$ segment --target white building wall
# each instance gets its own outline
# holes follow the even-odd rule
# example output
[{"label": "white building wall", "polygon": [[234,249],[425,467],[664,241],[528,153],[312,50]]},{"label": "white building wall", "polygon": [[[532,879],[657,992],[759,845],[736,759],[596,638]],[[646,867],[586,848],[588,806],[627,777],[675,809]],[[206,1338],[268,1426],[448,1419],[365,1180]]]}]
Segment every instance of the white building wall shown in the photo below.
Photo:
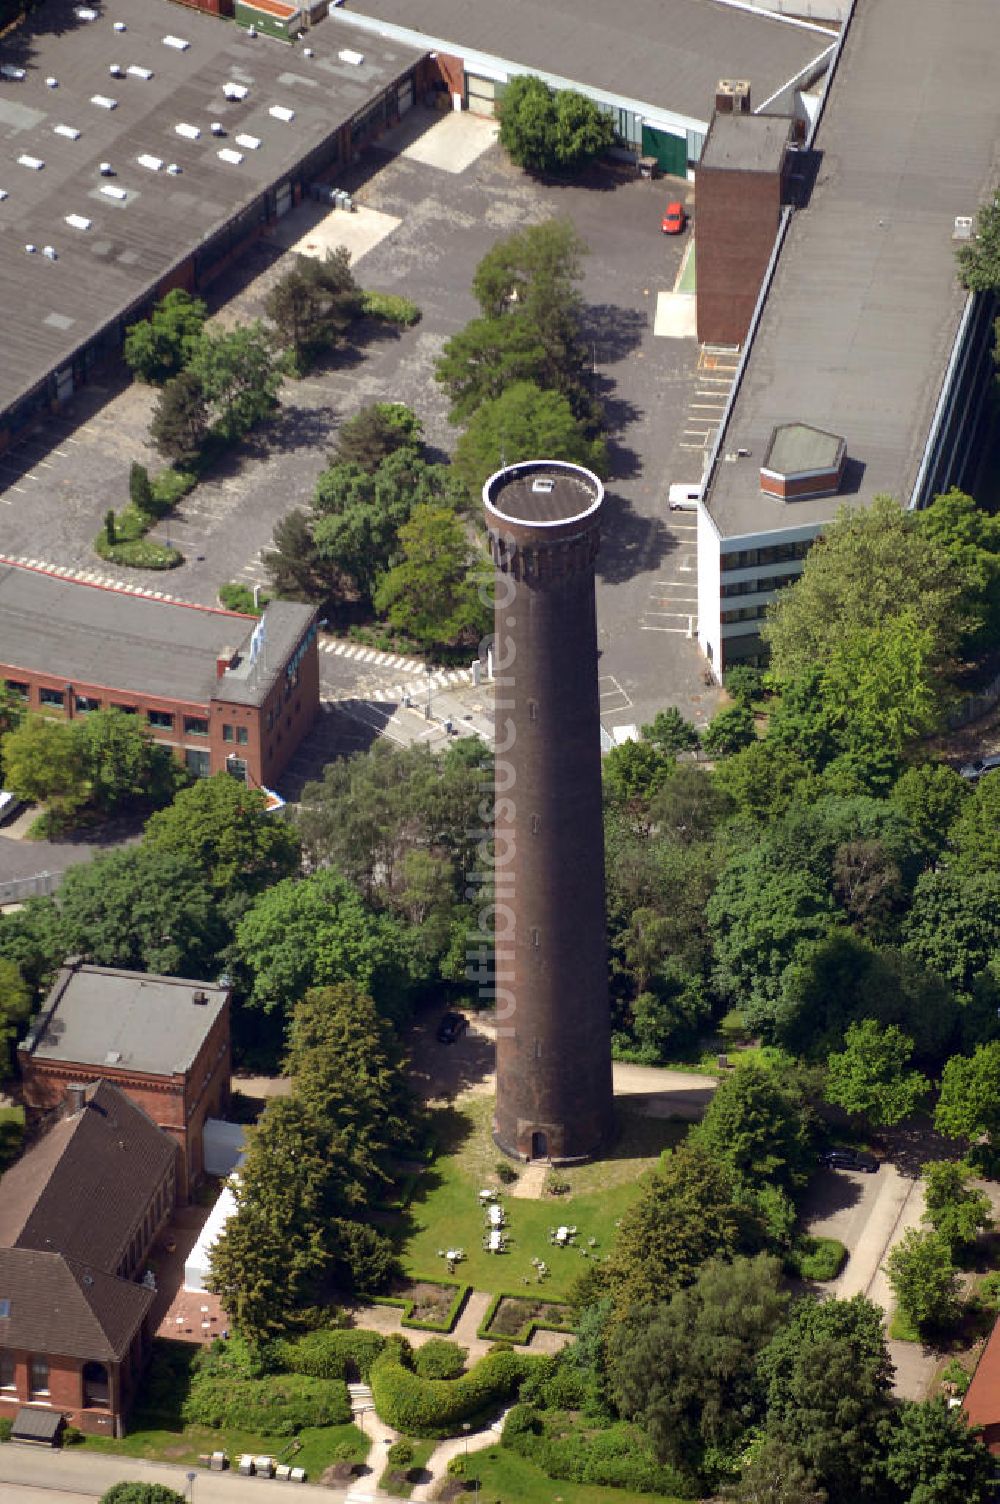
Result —
[{"label": "white building wall", "polygon": [[698,639],[701,650],[708,660],[714,674],[721,679],[718,666],[721,661],[720,578],[720,536],[715,523],[703,502],[699,502],[697,514]]}]

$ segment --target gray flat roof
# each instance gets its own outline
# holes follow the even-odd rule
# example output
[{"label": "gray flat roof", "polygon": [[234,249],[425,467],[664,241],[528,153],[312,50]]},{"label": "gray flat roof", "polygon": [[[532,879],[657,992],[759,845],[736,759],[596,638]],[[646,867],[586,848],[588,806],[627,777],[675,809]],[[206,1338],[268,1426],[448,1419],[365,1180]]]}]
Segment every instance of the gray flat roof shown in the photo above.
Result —
[{"label": "gray flat roof", "polygon": [[778,172],[790,138],[791,122],[787,117],[764,115],[720,114],[713,117],[698,166],[730,170]]},{"label": "gray flat roof", "polygon": [[[228,997],[228,990],[206,982],[85,965],[74,969],[66,967],[60,973],[24,1045],[36,1059],[91,1065],[102,1075],[105,1069],[135,1070],[160,1075],[184,1074],[190,1067]],[[197,994],[207,999],[202,1003],[193,1001]]]},{"label": "gray flat roof", "polygon": [[265,612],[266,636],[272,647],[252,675],[229,672],[222,681],[217,678],[217,659],[225,650],[239,651],[242,663],[248,661],[253,619],[241,614],[168,602],[61,578],[45,571],[9,564],[0,566],[0,658],[12,678],[18,670],[41,675],[55,675],[71,684],[104,686],[116,694],[147,694],[204,706],[213,697],[241,703],[259,704],[280,666],[278,648],[287,654],[315,616],[314,608],[291,602],[270,602]]},{"label": "gray flat roof", "polygon": [[[68,0],[51,0],[0,42],[0,63],[26,68],[24,80],[0,79],[0,226],[0,301],[4,322],[0,385],[0,413],[120,313],[138,303],[167,272],[329,137],[420,56],[413,48],[323,24],[309,31],[310,60],[298,48],[261,36],[251,39],[233,24],[158,0],[132,0],[120,9],[128,31],[113,31],[119,10],[99,10],[98,19],[80,22]],[[152,78],[110,76],[111,64],[152,70]],[[248,89],[243,102],[226,100],[222,85],[230,80]],[[128,200],[117,203],[101,193],[102,185],[125,189]],[[364,54],[360,67],[338,60],[345,47]],[[176,124],[194,125],[202,134],[194,141],[176,133]],[[241,152],[243,161],[229,165],[217,155],[221,148]],[[160,171],[149,170],[136,160],[145,153],[164,163]],[[288,123],[268,114],[275,104],[295,112]],[[87,230],[69,227],[69,213],[92,221]],[[163,43],[170,34],[191,44],[183,52]],[[23,155],[45,162],[39,171],[17,163]],[[92,102],[96,94],[118,101],[111,111]],[[228,136],[219,140],[209,131],[213,120],[222,123]],[[257,149],[236,143],[237,133],[258,139]],[[101,178],[100,162],[110,161],[117,176]],[[55,132],[60,125],[80,132],[78,140]],[[46,244],[58,252],[54,263],[40,253]],[[165,171],[172,162],[182,168],[179,177]],[[26,242],[39,247],[35,255],[25,254]]]},{"label": "gray flat roof", "polygon": [[[912,491],[966,299],[955,275],[954,217],[974,214],[1000,171],[996,77],[998,18],[996,0],[964,0],[959,6],[942,6],[938,0],[863,0],[851,25],[815,143],[822,159],[809,207],[793,215],[719,453],[748,449],[752,457],[718,465],[706,500],[722,536],[734,537],[785,528],[820,526],[843,504],[865,507],[881,491],[906,501]],[[844,435],[847,459],[846,492],[826,499],[783,502],[761,495],[757,474],[773,428],[793,421]]]},{"label": "gray flat roof", "polygon": [[764,467],[786,476],[834,468],[839,461],[844,441],[838,436],[804,424],[787,424],[775,429],[762,462]]},{"label": "gray flat roof", "polygon": [[611,7],[603,0],[508,0],[500,5],[490,0],[348,0],[344,8],[331,13],[331,19],[359,14],[409,29],[460,55],[471,50],[535,71],[552,74],[624,99],[642,101],[705,123],[710,119],[718,82],[725,77],[750,80],[752,105],[759,105],[828,50],[835,38],[827,30],[712,0],[622,0]]}]

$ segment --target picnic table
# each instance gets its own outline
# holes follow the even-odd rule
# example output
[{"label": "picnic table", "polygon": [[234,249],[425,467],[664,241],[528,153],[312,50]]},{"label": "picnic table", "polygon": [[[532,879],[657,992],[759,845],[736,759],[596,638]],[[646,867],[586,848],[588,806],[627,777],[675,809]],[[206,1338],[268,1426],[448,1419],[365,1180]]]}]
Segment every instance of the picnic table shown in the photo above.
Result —
[{"label": "picnic table", "polygon": [[494,1203],[490,1205],[488,1214],[490,1223],[494,1228],[502,1227],[504,1223],[504,1215],[502,1207]]},{"label": "picnic table", "polygon": [[488,1235],[487,1248],[489,1252],[494,1253],[502,1252],[503,1245],[502,1240],[502,1235],[499,1229],[492,1229]]}]

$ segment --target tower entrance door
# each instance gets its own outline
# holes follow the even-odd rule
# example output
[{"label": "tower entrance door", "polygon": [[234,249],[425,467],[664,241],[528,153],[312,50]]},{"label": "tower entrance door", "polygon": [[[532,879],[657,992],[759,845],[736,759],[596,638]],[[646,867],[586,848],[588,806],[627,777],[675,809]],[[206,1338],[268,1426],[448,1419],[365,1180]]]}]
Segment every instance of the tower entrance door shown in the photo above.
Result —
[{"label": "tower entrance door", "polygon": [[538,1159],[546,1159],[548,1156],[548,1143],[547,1136],[544,1132],[538,1131],[534,1131],[531,1137],[531,1157],[533,1160]]}]

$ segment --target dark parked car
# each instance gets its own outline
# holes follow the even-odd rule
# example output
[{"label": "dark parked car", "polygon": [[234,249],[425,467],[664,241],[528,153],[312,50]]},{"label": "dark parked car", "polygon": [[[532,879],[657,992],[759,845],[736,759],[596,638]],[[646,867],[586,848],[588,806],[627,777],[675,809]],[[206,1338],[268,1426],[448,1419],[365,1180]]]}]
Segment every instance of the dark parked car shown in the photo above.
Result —
[{"label": "dark parked car", "polygon": [[840,1169],[861,1171],[867,1173],[876,1173],[879,1168],[879,1161],[865,1152],[847,1148],[834,1148],[825,1152],[822,1156],[823,1163],[833,1168]]},{"label": "dark parked car", "polygon": [[438,1041],[445,1044],[455,1043],[468,1027],[468,1020],[463,1014],[448,1012],[443,1017],[438,1027],[436,1036]]}]

